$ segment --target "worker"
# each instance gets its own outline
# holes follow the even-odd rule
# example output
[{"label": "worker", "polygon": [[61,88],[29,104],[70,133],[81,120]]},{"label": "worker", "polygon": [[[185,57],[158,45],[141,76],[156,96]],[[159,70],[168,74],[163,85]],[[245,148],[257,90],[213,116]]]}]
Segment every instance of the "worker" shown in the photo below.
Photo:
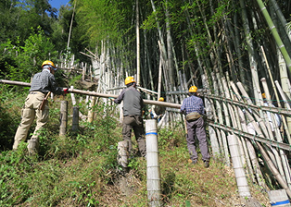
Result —
[{"label": "worker", "polygon": [[198,88],[195,86],[191,86],[189,89],[189,97],[185,98],[183,102],[180,109],[180,112],[186,115],[185,120],[186,118],[187,136],[186,134],[187,145],[190,156],[190,160],[191,160],[193,164],[196,164],[198,160],[198,156],[195,147],[195,134],[197,139],[198,139],[204,165],[205,169],[209,167],[209,163],[210,157],[207,144],[206,134],[204,126],[204,122],[203,118],[204,112],[204,107],[203,102],[201,98],[197,97],[197,92]]},{"label": "worker", "polygon": [[[157,119],[157,122],[159,122],[164,114],[165,112],[165,106],[153,105],[150,110],[150,114],[152,119]],[[157,100],[163,102],[164,102],[164,99],[165,98],[161,97]]]},{"label": "worker", "polygon": [[132,155],[132,148],[131,135],[133,129],[135,136],[141,156],[144,157],[146,156],[146,145],[144,136],[145,132],[144,129],[142,116],[143,100],[141,94],[137,89],[136,81],[135,81],[134,77],[130,76],[125,79],[125,85],[127,86],[114,101],[116,104],[120,104],[123,100],[123,126],[122,133],[124,142],[127,140],[129,153]]},{"label": "worker", "polygon": [[[22,117],[21,122],[18,128],[14,138],[13,150],[17,149],[21,141],[25,141],[27,137],[28,132],[36,116],[37,117],[36,126],[33,134],[31,138],[28,142],[28,149],[30,154],[35,154],[38,152],[39,140],[39,134],[42,128],[47,124],[49,117],[49,107],[47,102],[42,111],[39,108],[46,96],[50,92],[59,95],[63,94],[64,96],[68,91],[67,87],[65,89],[56,86],[54,74],[57,69],[55,65],[52,61],[47,60],[42,63],[42,71],[34,75],[29,92],[24,105],[22,109]],[[31,149],[30,145],[36,146]]]}]

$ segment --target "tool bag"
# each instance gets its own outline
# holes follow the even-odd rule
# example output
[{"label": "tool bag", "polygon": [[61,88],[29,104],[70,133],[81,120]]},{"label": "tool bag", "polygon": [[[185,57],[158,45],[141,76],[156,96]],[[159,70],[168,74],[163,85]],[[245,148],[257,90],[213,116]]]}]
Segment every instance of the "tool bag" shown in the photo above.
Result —
[{"label": "tool bag", "polygon": [[194,121],[200,118],[202,116],[198,113],[196,112],[192,112],[188,114],[187,114],[185,118],[186,118],[187,121]]}]

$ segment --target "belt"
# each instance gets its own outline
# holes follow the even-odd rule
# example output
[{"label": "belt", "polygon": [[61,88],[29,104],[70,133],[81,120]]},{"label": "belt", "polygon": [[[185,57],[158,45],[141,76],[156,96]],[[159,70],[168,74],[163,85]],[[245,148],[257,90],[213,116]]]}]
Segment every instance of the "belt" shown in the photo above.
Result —
[{"label": "belt", "polygon": [[41,93],[45,95],[48,93],[44,93],[39,91],[30,91],[29,94],[36,94]]}]

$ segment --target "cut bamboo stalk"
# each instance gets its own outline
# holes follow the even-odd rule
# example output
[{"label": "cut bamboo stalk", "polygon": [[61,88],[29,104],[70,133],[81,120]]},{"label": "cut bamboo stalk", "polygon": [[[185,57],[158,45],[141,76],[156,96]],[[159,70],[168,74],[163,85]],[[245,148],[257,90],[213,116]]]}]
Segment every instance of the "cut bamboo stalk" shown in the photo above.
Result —
[{"label": "cut bamboo stalk", "polygon": [[[227,137],[227,133],[224,133],[223,131],[222,136],[223,145],[225,156],[225,161],[227,166],[230,166],[229,152],[228,149]],[[219,123],[224,124],[223,120],[225,120],[226,126],[231,126],[230,122],[228,109],[225,103],[226,102],[222,102],[224,117],[225,118],[219,121],[221,122]],[[222,79],[221,78],[219,74],[220,73],[215,74],[217,75],[218,86],[222,96],[225,97],[225,95],[223,93],[224,89],[223,88],[223,84],[221,82]]]},{"label": "cut bamboo stalk", "polygon": [[59,134],[61,135],[65,135],[67,130],[68,113],[68,101],[61,101],[60,115],[60,119],[61,123],[60,124],[60,130]]},{"label": "cut bamboo stalk", "polygon": [[[213,127],[209,126],[209,134],[211,146],[213,157],[215,159],[219,158],[220,156],[220,151],[218,142],[217,137],[215,131]],[[213,113],[215,113],[214,109],[212,112],[211,102],[206,98],[204,98],[206,113],[207,118],[209,119],[213,119]],[[204,74],[202,76],[203,88],[208,88],[208,81]]]},{"label": "cut bamboo stalk", "polygon": [[[230,118],[232,125],[233,128],[238,128],[238,123],[234,114],[234,110],[232,106],[232,105],[227,103],[227,107],[229,111],[230,115]],[[245,152],[243,145],[240,139],[238,139],[239,148],[242,160],[242,163],[245,167],[246,162],[245,158],[246,158],[244,151]],[[225,77],[222,77],[222,81],[225,97],[230,99],[231,98],[229,93],[229,89]]]},{"label": "cut bamboo stalk", "polygon": [[266,162],[269,167],[270,171],[271,171],[278,182],[281,186],[281,187],[285,189],[287,194],[288,194],[289,198],[291,198],[291,191],[288,187],[288,186],[285,181],[282,177],[277,169],[274,165],[273,163],[268,156],[268,155],[262,146],[259,142],[257,142],[257,146],[258,146],[260,151],[262,154],[262,155]]},{"label": "cut bamboo stalk", "polygon": [[[288,100],[280,85],[278,81],[276,79],[275,83],[278,90],[285,104],[284,103],[285,108],[289,109],[290,110],[291,108],[288,102]],[[286,132],[290,132],[291,128],[291,126],[289,129],[289,120],[290,122],[290,127],[291,125],[291,118],[289,118],[287,117],[288,126],[287,124],[284,116],[281,117],[285,128]],[[286,133],[288,140],[289,144],[291,144],[291,142],[290,133]]]},{"label": "cut bamboo stalk", "polygon": [[91,96],[90,98],[91,100],[89,105],[88,118],[88,122],[91,123],[93,122],[94,118],[94,113],[93,108],[95,104],[96,100],[96,97],[95,96]]},{"label": "cut bamboo stalk", "polygon": [[[257,115],[253,113],[256,118],[257,122],[256,122],[250,113],[248,108],[246,108],[245,113],[246,111],[247,118],[248,118],[255,129],[256,132],[259,136],[264,135],[264,136],[269,138],[269,134],[266,133],[265,122],[257,116]],[[283,169],[281,160],[277,151],[275,150],[271,150],[273,151],[268,151],[269,155],[270,157],[271,155],[272,160],[274,163],[278,168],[281,175],[284,175],[284,171]],[[239,83],[237,83],[238,86],[242,94],[246,99],[246,100],[250,100],[250,99],[243,86]],[[272,153],[274,153],[275,157],[275,159],[273,158]],[[260,104],[260,102],[256,102],[259,104]],[[257,121],[259,124],[258,126]],[[261,126],[262,128],[262,131],[261,128],[260,129]]]},{"label": "cut bamboo stalk", "polygon": [[158,146],[157,131],[157,127],[156,120],[152,119],[153,120],[146,120],[146,134],[145,132],[146,138],[146,146],[147,156],[146,154],[147,162],[147,188],[148,194],[149,206],[154,207],[162,206],[161,205],[161,200],[160,171],[158,155]]},{"label": "cut bamboo stalk", "polygon": [[258,114],[257,112],[258,110],[267,111],[275,113],[279,113],[284,115],[291,116],[291,111],[287,109],[283,108],[272,107],[266,106],[260,106],[252,105],[252,103],[249,103],[251,104],[236,101],[225,98],[220,97],[222,96],[211,95],[204,93],[203,96],[210,98],[216,101],[222,101],[233,104],[234,105],[245,108],[247,107],[248,108],[251,110],[253,110],[253,113]]},{"label": "cut bamboo stalk", "polygon": [[[272,85],[278,105],[278,107],[282,108],[281,107],[281,104],[279,98],[276,88],[275,84],[274,83],[273,77],[270,69],[269,64],[266,57],[263,47],[261,45],[261,49],[266,63],[266,66],[268,70]],[[290,138],[291,128],[291,118],[287,117],[288,122],[289,126],[290,131],[289,129],[288,131],[290,132],[286,134],[289,134],[288,140],[290,144],[291,142]],[[285,92],[287,87],[286,88],[287,83],[283,85],[285,89]],[[287,73],[286,69],[285,72],[281,72],[283,73]],[[285,80],[281,80],[283,84],[284,81]],[[279,54],[280,57],[283,54]],[[287,127],[286,129],[288,129]],[[285,81],[286,83],[286,80]]]},{"label": "cut bamboo stalk", "polygon": [[248,184],[246,177],[241,159],[240,153],[239,152],[239,148],[237,138],[235,135],[229,135],[228,138],[228,140],[232,162],[235,174],[239,194],[241,197],[245,197],[250,198],[251,196],[250,190]]},{"label": "cut bamboo stalk", "polygon": [[[287,158],[285,152],[281,149],[279,149],[280,156],[282,160],[283,167],[285,174],[285,178],[287,183],[289,187],[290,189],[291,187],[290,170],[289,164],[287,163],[286,162]],[[280,133],[279,128],[277,125],[277,122],[275,118],[275,115],[271,113],[271,114],[273,125],[274,130],[275,130],[277,141],[282,142],[283,142],[283,140]],[[272,104],[270,100],[271,100],[268,88],[265,78],[263,78],[261,79],[264,90],[266,96],[267,102],[268,100],[268,105],[271,106]],[[267,120],[268,124],[270,124],[269,120]],[[266,115],[267,117],[267,114]]]},{"label": "cut bamboo stalk", "polygon": [[289,144],[279,142],[267,139],[264,137],[256,135],[254,136],[253,134],[239,130],[232,128],[227,127],[214,122],[210,120],[208,120],[208,124],[213,127],[218,129],[234,133],[235,134],[238,136],[241,136],[246,138],[252,141],[256,141],[268,146],[279,147],[287,151],[291,152],[291,148],[290,148]]},{"label": "cut bamboo stalk", "polygon": [[[257,159],[255,151],[253,146],[247,138],[246,140],[243,136],[242,138],[242,142],[244,146],[246,159],[250,176],[253,181],[254,182],[255,182],[254,171],[256,172],[256,176],[258,184],[261,186],[266,187],[262,184],[264,184],[264,182],[261,182],[262,176],[260,175],[262,175]],[[245,120],[244,114],[240,108],[237,108],[237,112],[240,119],[239,123],[241,124],[241,127],[243,131],[248,132]],[[234,83],[230,81],[230,85],[235,94],[234,99],[235,100],[242,100]]]},{"label": "cut bamboo stalk", "polygon": [[123,168],[127,168],[128,166],[128,159],[129,155],[128,148],[128,142],[126,141],[122,141],[118,142],[118,148],[117,146],[118,154],[117,161],[119,165],[123,167]]},{"label": "cut bamboo stalk", "polygon": [[[221,124],[223,124],[223,119],[221,106],[220,102],[215,100],[216,108],[217,109],[213,111],[217,111],[218,117],[218,122]],[[222,133],[219,129],[217,132],[219,144],[221,152],[222,153],[223,153],[225,157],[226,155],[226,154],[224,150],[224,147],[222,139],[223,139]],[[214,72],[213,74],[212,72],[212,77],[213,87],[216,89],[218,89],[217,82],[215,76]],[[218,96],[218,90],[214,90],[215,95]],[[217,123],[217,120],[216,121]]]},{"label": "cut bamboo stalk", "polygon": [[73,132],[78,131],[79,127],[79,107],[75,106],[73,108],[73,117],[72,126],[72,130]]}]

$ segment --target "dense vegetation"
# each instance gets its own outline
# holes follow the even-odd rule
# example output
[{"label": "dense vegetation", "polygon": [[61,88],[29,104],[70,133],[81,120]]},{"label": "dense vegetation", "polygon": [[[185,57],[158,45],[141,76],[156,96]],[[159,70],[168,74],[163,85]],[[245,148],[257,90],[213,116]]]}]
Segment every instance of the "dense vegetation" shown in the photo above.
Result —
[{"label": "dense vegetation", "polygon": [[[242,82],[254,100],[259,100],[261,87],[260,78],[265,77],[268,83],[278,79],[290,100],[289,80],[291,63],[290,22],[291,5],[290,0],[265,1],[195,0],[134,1],[124,0],[75,0],[57,10],[51,7],[48,0],[29,0],[25,1],[1,0],[0,8],[0,79],[5,79],[29,82],[32,75],[40,70],[40,63],[49,58],[59,66],[74,56],[75,64],[97,62],[97,68],[92,67],[93,71],[101,68],[103,72],[110,72],[123,81],[126,75],[137,75],[138,84],[159,93],[169,90],[186,90],[191,84],[208,89],[223,97],[224,90],[218,90],[212,82],[212,76],[226,74],[233,82]],[[57,100],[52,103],[51,121],[41,137],[41,151],[38,157],[27,157],[25,143],[18,152],[10,151],[17,126],[20,120],[20,110],[29,88],[16,87],[0,85],[0,175],[0,206],[20,205],[39,206],[91,206],[106,205],[125,206],[146,206],[145,161],[134,157],[130,164],[133,186],[132,191],[123,192],[116,184],[122,177],[116,162],[116,144],[121,138],[120,127],[114,118],[103,114],[105,105],[100,103],[94,109],[98,116],[94,123],[82,123],[82,128],[78,134],[69,132],[65,137],[58,137],[58,122],[59,104]],[[219,205],[225,206],[231,202],[236,188],[232,173],[220,163],[211,163],[212,167],[208,171],[204,170],[201,163],[195,168],[187,163],[188,155],[183,131],[160,131],[159,135],[164,203],[174,206],[182,205],[209,206]],[[65,73],[61,70],[55,75],[60,86],[75,85],[77,79],[64,81]],[[203,85],[202,74],[210,81],[208,86]],[[270,18],[261,11],[265,5]],[[87,107],[80,104],[82,112],[87,113]],[[181,85],[184,76],[188,85]],[[263,197],[260,203],[267,205]],[[275,92],[270,90],[273,97]],[[266,57],[262,53],[263,47]]]},{"label": "dense vegetation", "polygon": [[[40,151],[38,156],[29,156],[24,142],[17,151],[11,151],[13,137],[20,119],[20,108],[27,93],[10,94],[11,88],[1,86],[1,107],[0,114],[1,132],[0,141],[1,145],[0,162],[0,206],[115,206],[147,206],[146,171],[146,161],[137,155],[130,160],[129,170],[126,174],[117,163],[117,142],[122,140],[121,127],[115,118],[104,114],[104,106],[108,113],[115,108],[99,104],[93,108],[97,118],[93,123],[81,122],[80,130],[76,133],[70,132],[71,118],[68,124],[69,130],[65,136],[59,137],[59,124],[60,102],[64,99],[60,97],[50,102],[51,113],[49,125],[40,138]],[[201,160],[195,166],[188,162],[188,154],[185,137],[185,132],[175,130],[171,131],[159,130],[159,147],[162,191],[163,204],[170,206],[233,206],[241,203],[237,194],[237,189],[233,171],[229,168],[225,167],[223,163],[212,160],[210,168],[205,169]],[[253,195],[264,205],[268,206],[268,201],[266,193],[261,193],[257,185],[252,185]],[[86,105],[79,104],[80,108],[85,114]],[[134,149],[137,150],[137,143],[134,141]],[[68,112],[70,118],[72,112]]]}]

